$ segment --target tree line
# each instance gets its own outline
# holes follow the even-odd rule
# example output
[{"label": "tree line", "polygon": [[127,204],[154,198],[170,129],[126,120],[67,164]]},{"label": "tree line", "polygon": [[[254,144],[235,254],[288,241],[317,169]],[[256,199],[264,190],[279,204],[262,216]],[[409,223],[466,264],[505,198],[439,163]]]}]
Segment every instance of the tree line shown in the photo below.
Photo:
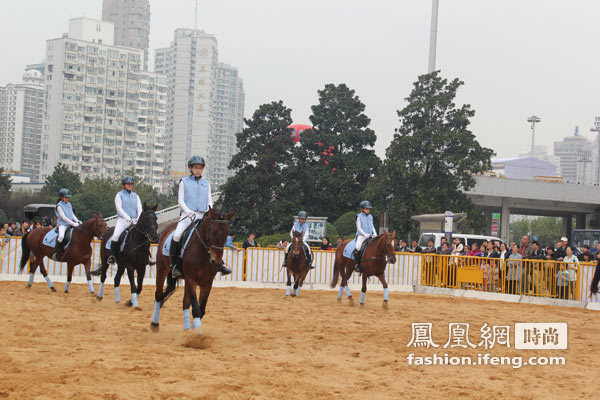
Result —
[{"label": "tree line", "polygon": [[288,126],[292,125],[291,111],[281,100],[261,105],[245,123],[246,129],[236,134],[238,151],[228,167],[237,171],[221,188],[220,208],[237,211],[233,230],[243,235],[253,232],[259,236],[285,234],[289,230],[294,214],[305,209],[310,215],[329,218],[337,234],[346,235],[337,225],[353,231],[354,216],[362,199],[369,199],[374,205],[373,214],[389,213],[390,229],[397,229],[403,236],[411,232],[416,235],[419,226],[409,218],[417,214],[450,211],[468,213],[468,223],[462,228],[471,232],[481,232],[485,226],[485,218],[464,193],[475,185],[474,175],[490,169],[493,150],[481,146],[469,128],[474,112],[468,104],[457,106],[454,102],[458,90],[464,83],[458,79],[447,80],[437,71],[419,77],[406,101],[406,106],[398,111],[399,125],[382,161],[373,150],[376,138],[363,104],[355,92],[344,84],[328,84],[318,92],[318,103],[312,106],[310,119],[313,128],[302,133],[297,144]]}]

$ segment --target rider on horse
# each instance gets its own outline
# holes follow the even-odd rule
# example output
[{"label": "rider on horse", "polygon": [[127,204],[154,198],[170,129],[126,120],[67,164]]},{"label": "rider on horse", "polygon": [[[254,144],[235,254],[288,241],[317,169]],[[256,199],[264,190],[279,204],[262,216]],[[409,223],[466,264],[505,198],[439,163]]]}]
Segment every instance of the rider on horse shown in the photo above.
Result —
[{"label": "rider on horse", "polygon": [[58,255],[63,248],[63,240],[68,226],[76,227],[82,224],[82,221],[75,216],[72,206],[69,200],[72,195],[68,189],[62,188],[59,192],[59,200],[55,208],[55,214],[57,218],[58,236],[52,257],[55,262]]},{"label": "rider on horse", "polygon": [[[202,175],[205,165],[205,161],[203,157],[195,155],[191,157],[188,162],[188,167],[190,170],[190,175],[180,180],[178,192],[178,203],[181,210],[180,215],[182,217],[178,223],[170,245],[171,273],[174,278],[182,278],[182,273],[179,263],[179,255],[182,236],[187,227],[195,220],[202,220],[205,214],[213,205],[210,183]],[[230,274],[231,270],[222,263],[220,270],[222,275]]]},{"label": "rider on horse", "polygon": [[[293,241],[294,236],[294,232],[298,232],[302,234],[302,239],[303,245],[305,249],[307,257],[307,262],[309,266],[309,270],[315,268],[312,264],[312,253],[310,247],[307,242],[308,238],[308,226],[306,222],[308,216],[306,211],[300,211],[298,214],[298,221],[294,222],[290,232],[290,235]],[[292,242],[290,242],[287,246],[282,268],[286,268],[287,264],[287,258]]]},{"label": "rider on horse", "polygon": [[354,251],[355,267],[355,271],[360,273],[361,271],[360,267],[361,255],[360,251],[363,243],[368,239],[377,236],[373,222],[373,217],[370,213],[372,206],[369,201],[365,200],[360,203],[361,213],[357,214],[356,221],[357,232],[356,235],[356,246]]},{"label": "rider on horse", "polygon": [[143,210],[140,198],[132,189],[135,182],[131,176],[124,176],[122,180],[123,190],[117,193],[115,197],[115,206],[117,214],[117,220],[111,240],[110,248],[111,254],[107,261],[110,264],[114,264],[119,253],[119,246],[118,242],[121,235],[129,226],[136,224]]}]

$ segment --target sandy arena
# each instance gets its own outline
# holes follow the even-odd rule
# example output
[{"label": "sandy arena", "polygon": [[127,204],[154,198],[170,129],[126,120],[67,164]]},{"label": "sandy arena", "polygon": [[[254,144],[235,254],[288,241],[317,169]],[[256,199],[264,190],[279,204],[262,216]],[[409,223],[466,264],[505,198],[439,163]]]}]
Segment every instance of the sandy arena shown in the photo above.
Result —
[{"label": "sandy arena", "polygon": [[[203,336],[199,341],[182,332],[181,298],[183,291],[181,287],[162,309],[160,333],[152,333],[149,328],[153,304],[153,287],[145,287],[140,299],[141,311],[114,304],[112,287],[107,287],[103,302],[92,301],[86,285],[73,285],[69,294],[62,293],[64,285],[57,283],[58,293],[51,293],[45,284],[37,283],[29,290],[23,282],[0,282],[2,340],[0,344],[0,398],[17,399],[208,399],[227,398],[306,399],[329,398],[351,399],[380,398],[577,398],[596,397],[600,388],[600,315],[597,311],[474,300],[441,296],[390,293],[389,310],[381,309],[382,292],[368,292],[365,307],[350,307],[346,298],[341,305],[336,300],[337,291],[302,291],[299,298],[285,298],[283,290],[261,289],[213,288],[203,322]],[[569,326],[568,350],[529,351],[503,347],[488,351],[495,356],[566,356],[566,366],[525,366],[517,370],[510,366],[408,366],[407,354],[428,355],[433,353],[463,356],[484,353],[483,349],[444,349],[450,322],[466,322],[471,324],[471,342],[480,342],[479,330],[484,323],[502,325],[518,322],[567,322]],[[438,350],[408,348],[412,322],[433,322],[433,340],[441,346]],[[129,299],[129,287],[123,286],[122,299]]]}]

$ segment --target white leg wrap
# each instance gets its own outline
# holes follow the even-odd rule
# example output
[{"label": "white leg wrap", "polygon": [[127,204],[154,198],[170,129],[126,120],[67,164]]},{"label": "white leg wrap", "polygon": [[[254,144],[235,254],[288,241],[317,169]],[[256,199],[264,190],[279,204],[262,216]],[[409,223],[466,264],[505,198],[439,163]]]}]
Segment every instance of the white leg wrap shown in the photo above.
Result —
[{"label": "white leg wrap", "polygon": [[118,303],[120,302],[120,287],[116,287],[114,288],[115,298],[115,302]]},{"label": "white leg wrap", "polygon": [[351,297],[352,296],[350,291],[349,286],[345,286],[345,288],[344,288],[348,297]]},{"label": "white leg wrap", "polygon": [[53,288],[54,287],[52,282],[49,276],[47,276],[46,275],[45,280],[50,288]]},{"label": "white leg wrap", "polygon": [[92,280],[88,280],[87,283],[88,281],[88,286],[90,293],[94,294],[94,288]]},{"label": "white leg wrap", "polygon": [[388,289],[389,288],[384,288],[384,295],[383,297],[385,301],[388,301],[389,296]]},{"label": "white leg wrap", "polygon": [[32,286],[34,279],[34,273],[30,273],[29,275],[29,279],[28,284],[30,286]]},{"label": "white leg wrap", "polygon": [[190,329],[190,312],[189,308],[184,310],[183,309],[183,314],[184,320],[183,329],[186,330]]},{"label": "white leg wrap", "polygon": [[199,318],[194,318],[192,327],[193,329],[197,329],[201,327],[201,319]]},{"label": "white leg wrap", "polygon": [[153,323],[157,324],[159,323],[160,315],[160,303],[156,301],[155,300],[154,312],[153,310],[152,321]]},{"label": "white leg wrap", "polygon": [[290,294],[291,287],[289,284],[286,288],[286,296],[289,296]]},{"label": "white leg wrap", "polygon": [[105,283],[101,282],[99,287],[99,291],[97,296],[100,298],[104,297],[103,296],[104,288],[104,284]]},{"label": "white leg wrap", "polygon": [[364,304],[366,292],[361,292],[360,303],[360,304]]},{"label": "white leg wrap", "polygon": [[132,293],[132,306],[134,307],[138,307],[138,294],[136,293]]},{"label": "white leg wrap", "polygon": [[70,286],[70,282],[68,280],[65,285],[65,292],[68,292]]},{"label": "white leg wrap", "polygon": [[338,294],[338,299],[342,299],[342,298],[344,291],[344,287],[340,286]]}]

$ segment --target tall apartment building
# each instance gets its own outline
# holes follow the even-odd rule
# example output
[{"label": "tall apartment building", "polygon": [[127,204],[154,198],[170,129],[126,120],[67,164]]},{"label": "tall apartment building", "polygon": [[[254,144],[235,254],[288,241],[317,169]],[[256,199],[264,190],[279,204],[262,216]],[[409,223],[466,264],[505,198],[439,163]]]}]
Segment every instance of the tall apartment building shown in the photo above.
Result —
[{"label": "tall apartment building", "polygon": [[225,183],[229,177],[233,175],[234,171],[227,168],[232,157],[237,151],[235,134],[243,130],[244,103],[245,97],[242,78],[239,77],[238,69],[227,64],[223,63],[218,63],[218,78],[215,109],[215,131],[212,167],[212,182],[217,187]]},{"label": "tall apartment building", "polygon": [[554,155],[560,159],[560,167],[562,176],[568,180],[586,183],[592,183],[592,165],[591,142],[580,134],[577,127],[573,136],[565,137],[562,142],[554,142]]},{"label": "tall apartment building", "polygon": [[150,5],[149,0],[103,0],[102,20],[114,23],[114,44],[127,47],[132,47],[144,50],[143,67],[144,70],[148,71],[148,58],[150,26]]},{"label": "tall apartment building", "polygon": [[40,180],[40,162],[42,131],[42,124],[44,105],[44,96],[43,75],[38,70],[30,69],[23,76],[23,83],[11,84],[0,88],[0,166],[6,171],[14,171],[29,177],[34,180]]},{"label": "tall apartment building", "polygon": [[43,133],[42,179],[51,174],[56,164],[61,162],[83,177],[118,177],[132,172],[157,189],[164,190],[166,183],[164,178],[166,113],[168,85],[166,77],[141,70],[143,50],[113,45],[114,27],[112,23],[88,18],[76,18],[69,21],[69,33],[60,38],[47,40],[45,85],[46,93]]},{"label": "tall apartment building", "polygon": [[214,172],[212,152],[215,132],[214,119],[217,82],[217,64],[218,52],[217,41],[215,37],[200,30],[190,29],[176,29],[171,47],[155,50],[155,72],[167,75],[169,89],[167,113],[167,138],[166,142],[167,158],[167,169],[172,180],[189,174],[186,163],[190,156],[195,154],[203,156],[207,161],[205,176],[212,178]]}]

